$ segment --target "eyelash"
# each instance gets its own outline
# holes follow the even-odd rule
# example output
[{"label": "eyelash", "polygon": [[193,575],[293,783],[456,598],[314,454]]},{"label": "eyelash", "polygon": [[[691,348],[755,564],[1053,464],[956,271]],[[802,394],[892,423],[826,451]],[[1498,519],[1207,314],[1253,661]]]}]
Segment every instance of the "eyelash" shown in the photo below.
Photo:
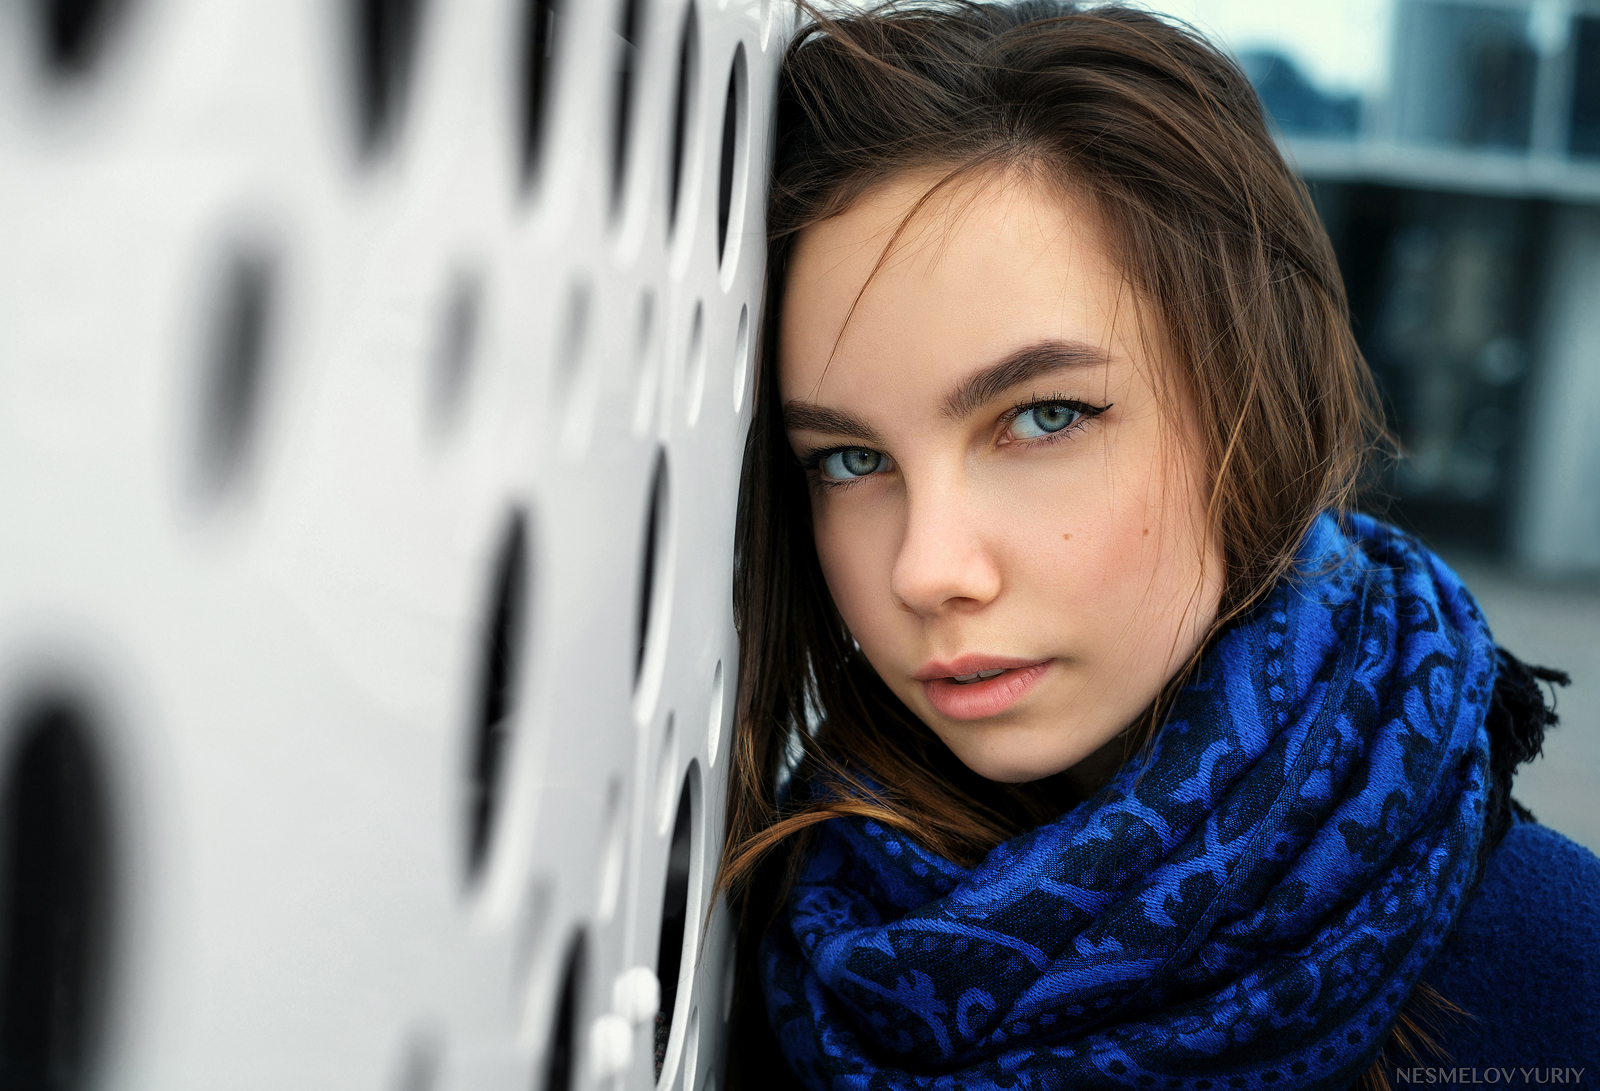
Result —
[{"label": "eyelash", "polygon": [[830,480],[821,475],[819,467],[822,462],[831,455],[840,451],[862,449],[845,446],[815,449],[800,457],[799,461],[803,471],[812,487],[827,490],[850,488],[866,478],[860,477],[849,480]]},{"label": "eyelash", "polygon": [[[1000,423],[1007,428],[1025,413],[1038,408],[1052,406],[1064,406],[1080,414],[1079,418],[1056,432],[1016,442],[1031,446],[1041,446],[1055,443],[1080,431],[1090,421],[1112,408],[1112,403],[1096,406],[1066,397],[1034,398],[1015,406],[1000,417]],[[824,448],[813,449],[798,457],[799,464],[813,485],[829,490],[853,487],[874,474],[843,480],[832,480],[821,477],[818,467],[822,462],[835,453],[853,450],[871,450],[855,445],[834,445]]]}]

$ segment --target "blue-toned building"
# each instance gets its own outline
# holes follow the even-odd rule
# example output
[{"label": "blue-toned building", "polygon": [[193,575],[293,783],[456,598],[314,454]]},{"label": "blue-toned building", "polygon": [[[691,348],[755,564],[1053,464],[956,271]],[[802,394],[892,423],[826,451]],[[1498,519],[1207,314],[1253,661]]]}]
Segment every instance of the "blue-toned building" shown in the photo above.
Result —
[{"label": "blue-toned building", "polygon": [[1562,0],[1396,0],[1387,94],[1360,99],[1321,91],[1283,52],[1243,51],[1239,57],[1277,123],[1285,149],[1309,183],[1345,270],[1357,334],[1379,378],[1390,420],[1406,452],[1374,493],[1372,504],[1439,541],[1547,571],[1600,570],[1600,3]]}]

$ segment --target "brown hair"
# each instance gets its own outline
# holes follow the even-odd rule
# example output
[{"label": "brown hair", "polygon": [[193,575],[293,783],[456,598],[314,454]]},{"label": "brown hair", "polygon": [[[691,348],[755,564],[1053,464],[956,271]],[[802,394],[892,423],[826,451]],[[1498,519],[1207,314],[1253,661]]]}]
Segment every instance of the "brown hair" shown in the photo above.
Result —
[{"label": "brown hair", "polygon": [[[1066,0],[1027,0],[1010,6],[929,0],[835,18],[817,13],[790,45],[780,73],[775,167],[768,202],[769,264],[760,360],[738,514],[735,598],[741,641],[740,685],[728,799],[728,837],[718,882],[731,894],[749,940],[768,925],[814,825],[842,813],[874,817],[954,860],[973,863],[999,842],[1059,814],[1071,803],[1060,777],[1018,786],[993,784],[966,770],[891,692],[859,653],[833,605],[815,555],[807,481],[788,450],[778,393],[777,336],[786,264],[799,233],[848,207],[869,188],[909,171],[1021,168],[1089,197],[1141,305],[1159,319],[1199,420],[1210,497],[1207,530],[1222,546],[1226,565],[1221,610],[1207,642],[1289,572],[1300,539],[1319,512],[1346,506],[1382,427],[1370,374],[1353,339],[1339,268],[1306,191],[1276,149],[1252,86],[1234,63],[1196,34],[1148,13],[1116,5],[1080,10]],[[1179,672],[1126,737],[1129,747],[1146,744],[1189,668]],[[783,788],[789,773],[833,782],[840,789],[791,804]]]}]

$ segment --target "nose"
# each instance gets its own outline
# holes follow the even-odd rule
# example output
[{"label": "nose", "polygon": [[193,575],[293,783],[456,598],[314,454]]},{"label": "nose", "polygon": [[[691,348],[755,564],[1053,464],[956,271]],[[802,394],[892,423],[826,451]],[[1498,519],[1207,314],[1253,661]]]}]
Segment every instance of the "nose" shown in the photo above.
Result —
[{"label": "nose", "polygon": [[897,603],[905,610],[927,617],[976,609],[996,599],[1002,587],[1001,569],[974,504],[958,485],[909,492],[904,535],[891,574],[891,591]]}]

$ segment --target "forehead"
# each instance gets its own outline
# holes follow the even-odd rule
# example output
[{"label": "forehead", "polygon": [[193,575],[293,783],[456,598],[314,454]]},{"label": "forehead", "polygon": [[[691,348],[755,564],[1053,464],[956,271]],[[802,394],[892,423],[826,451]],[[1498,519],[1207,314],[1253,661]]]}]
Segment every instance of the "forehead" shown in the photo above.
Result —
[{"label": "forehead", "polygon": [[1126,350],[1134,302],[1120,270],[1109,257],[1098,221],[1087,201],[1017,173],[992,173],[959,181],[929,194],[943,174],[904,174],[867,192],[845,212],[806,229],[797,242],[785,286],[780,344],[780,384],[785,399],[849,395],[896,378],[954,376],[1041,340],[1058,339],[1094,345],[1113,354]]}]

